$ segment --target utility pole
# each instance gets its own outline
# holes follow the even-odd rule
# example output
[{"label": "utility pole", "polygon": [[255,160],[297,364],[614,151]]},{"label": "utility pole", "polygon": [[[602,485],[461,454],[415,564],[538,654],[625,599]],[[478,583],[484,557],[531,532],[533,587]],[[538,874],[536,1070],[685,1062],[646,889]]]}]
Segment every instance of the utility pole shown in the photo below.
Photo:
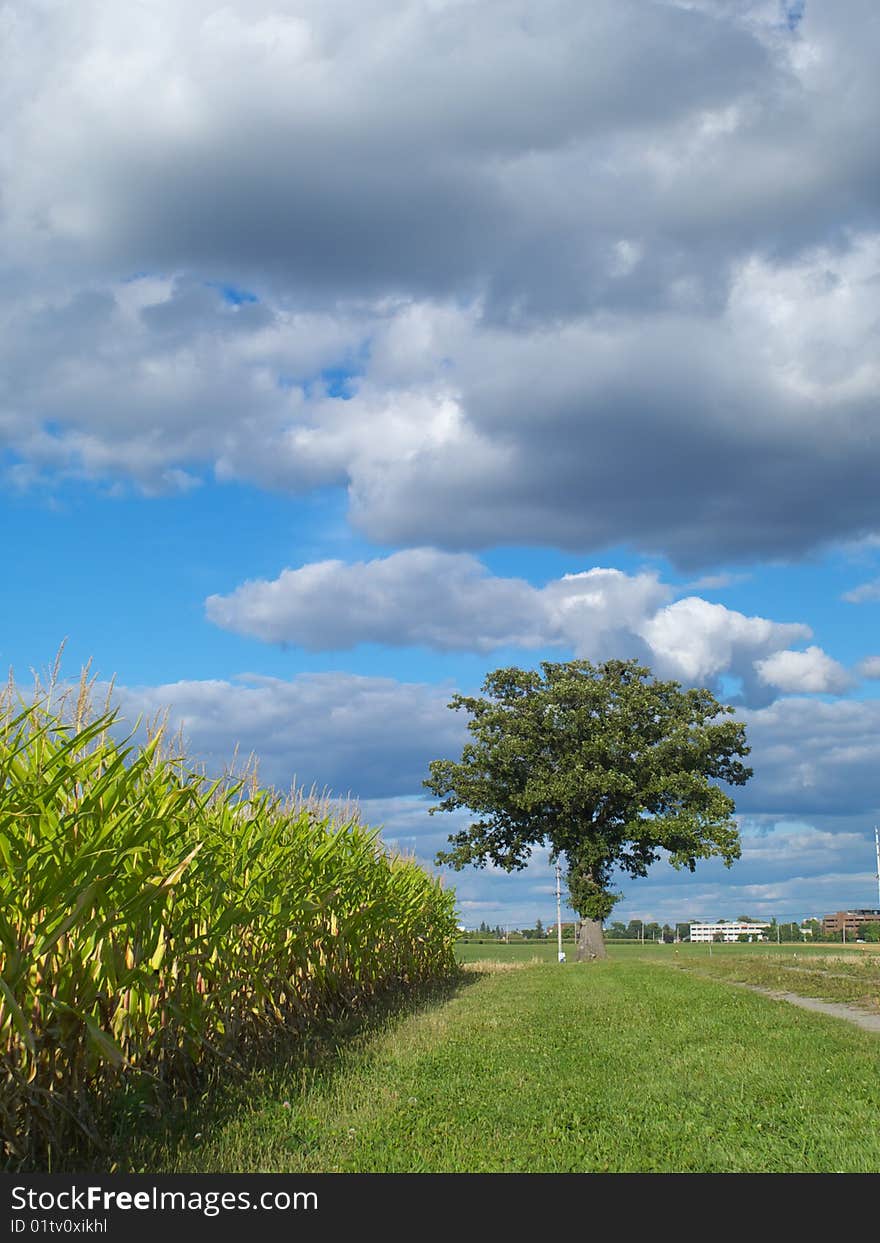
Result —
[{"label": "utility pole", "polygon": [[878,894],[878,908],[880,908],[880,826],[875,826],[875,848],[877,868]]},{"label": "utility pole", "polygon": [[561,898],[561,862],[557,858],[555,871],[556,879],[557,928],[558,952],[558,962],[563,962],[562,939]]}]

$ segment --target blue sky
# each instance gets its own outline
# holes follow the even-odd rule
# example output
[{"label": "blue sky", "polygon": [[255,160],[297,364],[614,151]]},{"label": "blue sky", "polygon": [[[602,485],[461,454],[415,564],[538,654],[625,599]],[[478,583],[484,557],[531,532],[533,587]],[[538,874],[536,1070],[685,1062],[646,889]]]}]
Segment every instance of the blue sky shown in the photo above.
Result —
[{"label": "blue sky", "polygon": [[[0,657],[21,679],[50,663],[62,638],[69,677],[90,658],[128,716],[168,706],[196,754],[219,767],[238,744],[257,753],[267,782],[317,784],[359,797],[364,817],[429,864],[453,825],[427,815],[420,785],[430,759],[457,752],[463,723],[444,706],[498,665],[633,654],[683,684],[706,684],[738,706],[753,744],[754,781],[738,795],[744,858],[729,872],[713,862],[684,877],[658,863],[647,880],[625,883],[615,918],[801,916],[876,902],[871,826],[880,819],[880,438],[878,157],[867,120],[876,114],[877,13],[866,0],[845,16],[810,4],[549,1],[538,18],[525,0],[458,3],[324,0],[102,6],[95,0],[36,20],[29,5],[12,0],[2,231],[0,470],[6,584]],[[553,874],[541,852],[526,874],[462,873],[453,878],[465,922],[532,923],[553,918]]]}]

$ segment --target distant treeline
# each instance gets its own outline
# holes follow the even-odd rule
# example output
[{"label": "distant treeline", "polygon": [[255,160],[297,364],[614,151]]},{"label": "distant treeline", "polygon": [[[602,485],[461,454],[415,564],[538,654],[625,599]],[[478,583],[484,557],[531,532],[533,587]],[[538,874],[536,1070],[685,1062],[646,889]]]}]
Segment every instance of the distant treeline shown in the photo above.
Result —
[{"label": "distant treeline", "polygon": [[[605,939],[612,941],[641,941],[662,943],[687,942],[690,935],[690,922],[678,922],[674,925],[635,920],[625,923],[616,920],[604,928]],[[537,940],[556,936],[556,924],[545,926],[538,919],[534,927],[515,929],[497,924],[493,927],[482,921],[478,928],[460,930],[459,939],[464,942],[505,942]],[[823,933],[821,921],[814,919],[800,924],[796,922],[781,922],[771,919],[766,924],[766,937],[770,942],[787,943],[839,943],[844,940],[843,933]],[[860,927],[858,937],[867,942],[880,942],[880,923],[869,923]],[[562,922],[563,940],[575,940],[578,926],[573,922]],[[762,922],[742,915],[740,922]],[[750,939],[743,934],[737,939],[745,941]],[[723,934],[718,934],[715,939],[719,941],[723,940]]]}]

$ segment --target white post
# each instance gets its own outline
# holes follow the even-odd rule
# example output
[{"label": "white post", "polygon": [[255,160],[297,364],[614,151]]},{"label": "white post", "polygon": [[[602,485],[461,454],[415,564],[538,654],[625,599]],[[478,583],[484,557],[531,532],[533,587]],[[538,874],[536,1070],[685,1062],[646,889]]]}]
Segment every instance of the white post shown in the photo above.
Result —
[{"label": "white post", "polygon": [[875,847],[877,867],[878,893],[878,907],[880,907],[880,827],[875,826]]},{"label": "white post", "polygon": [[558,963],[563,963],[562,936],[561,903],[561,862],[557,858],[556,865],[556,892],[557,916]]}]

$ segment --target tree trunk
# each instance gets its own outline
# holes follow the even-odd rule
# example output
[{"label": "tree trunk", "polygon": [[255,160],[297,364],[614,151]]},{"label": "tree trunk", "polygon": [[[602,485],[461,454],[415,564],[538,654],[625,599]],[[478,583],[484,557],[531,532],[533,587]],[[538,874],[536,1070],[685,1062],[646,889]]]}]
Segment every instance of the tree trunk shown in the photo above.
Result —
[{"label": "tree trunk", "polygon": [[590,961],[607,958],[601,920],[583,918],[581,925],[577,943],[577,961]]}]

